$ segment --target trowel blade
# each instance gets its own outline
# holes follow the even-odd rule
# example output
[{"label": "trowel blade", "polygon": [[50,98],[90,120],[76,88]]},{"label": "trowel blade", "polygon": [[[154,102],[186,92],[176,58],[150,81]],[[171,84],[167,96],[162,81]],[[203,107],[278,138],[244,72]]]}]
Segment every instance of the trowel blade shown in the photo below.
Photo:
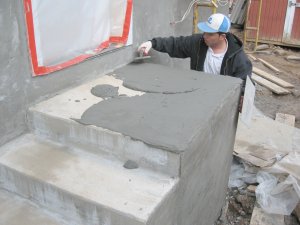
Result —
[{"label": "trowel blade", "polygon": [[143,56],[139,57],[133,58],[135,59],[131,62],[134,63],[141,63],[145,60],[143,59],[149,59],[152,57],[150,56]]}]

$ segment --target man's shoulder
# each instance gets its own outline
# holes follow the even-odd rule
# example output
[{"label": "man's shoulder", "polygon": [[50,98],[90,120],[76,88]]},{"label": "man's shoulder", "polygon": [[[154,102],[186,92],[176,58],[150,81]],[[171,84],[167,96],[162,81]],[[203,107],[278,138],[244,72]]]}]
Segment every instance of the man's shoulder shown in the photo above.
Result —
[{"label": "man's shoulder", "polygon": [[190,43],[194,44],[198,43],[203,40],[203,36],[204,35],[200,34],[196,33],[198,34],[194,34],[187,36],[182,37],[184,38],[186,42],[190,42]]},{"label": "man's shoulder", "polygon": [[203,34],[201,33],[195,33],[197,34],[192,34],[191,37],[196,40],[199,40],[203,38]]}]

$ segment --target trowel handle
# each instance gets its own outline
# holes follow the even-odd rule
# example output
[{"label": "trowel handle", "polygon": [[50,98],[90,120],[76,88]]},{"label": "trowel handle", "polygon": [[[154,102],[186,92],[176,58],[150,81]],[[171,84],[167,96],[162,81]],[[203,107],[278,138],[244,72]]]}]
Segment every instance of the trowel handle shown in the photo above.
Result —
[{"label": "trowel handle", "polygon": [[143,57],[149,55],[145,53],[145,48],[142,48],[139,52],[139,57]]}]

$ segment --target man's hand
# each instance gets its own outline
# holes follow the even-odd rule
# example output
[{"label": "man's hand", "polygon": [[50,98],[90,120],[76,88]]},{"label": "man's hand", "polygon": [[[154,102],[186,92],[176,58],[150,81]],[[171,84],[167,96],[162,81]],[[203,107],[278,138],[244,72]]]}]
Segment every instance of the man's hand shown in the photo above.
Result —
[{"label": "man's hand", "polygon": [[139,46],[138,51],[138,52],[142,52],[145,54],[143,55],[148,55],[149,52],[152,47],[152,42],[150,41],[148,41],[143,43]]}]

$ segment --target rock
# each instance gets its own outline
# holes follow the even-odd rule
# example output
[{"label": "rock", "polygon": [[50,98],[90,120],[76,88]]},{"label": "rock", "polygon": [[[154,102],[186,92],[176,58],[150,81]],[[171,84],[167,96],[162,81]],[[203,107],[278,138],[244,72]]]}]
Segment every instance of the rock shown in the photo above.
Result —
[{"label": "rock", "polygon": [[[253,210],[255,201],[255,198],[247,195],[238,195],[236,199],[242,206],[243,207],[243,211],[248,214],[251,214]],[[242,216],[242,213],[241,214]]]},{"label": "rock", "polygon": [[252,193],[256,193],[255,192],[257,186],[253,185],[249,185],[247,188],[248,191]]},{"label": "rock", "polygon": [[138,167],[138,165],[135,161],[129,160],[127,161],[126,162],[123,166],[124,168],[129,169],[137,169]]},{"label": "rock", "polygon": [[219,218],[219,222],[223,222],[226,223],[227,221],[228,206],[229,202],[228,204],[228,201],[226,201],[224,206],[222,208],[221,214]]},{"label": "rock", "polygon": [[299,225],[298,221],[296,217],[292,215],[293,216],[284,216],[284,224],[287,225]]},{"label": "rock", "polygon": [[296,98],[300,97],[300,90],[295,89],[291,91],[293,96],[298,97]]},{"label": "rock", "polygon": [[256,52],[257,51],[265,50],[270,48],[268,44],[260,44],[262,45],[258,45],[256,48]]}]

